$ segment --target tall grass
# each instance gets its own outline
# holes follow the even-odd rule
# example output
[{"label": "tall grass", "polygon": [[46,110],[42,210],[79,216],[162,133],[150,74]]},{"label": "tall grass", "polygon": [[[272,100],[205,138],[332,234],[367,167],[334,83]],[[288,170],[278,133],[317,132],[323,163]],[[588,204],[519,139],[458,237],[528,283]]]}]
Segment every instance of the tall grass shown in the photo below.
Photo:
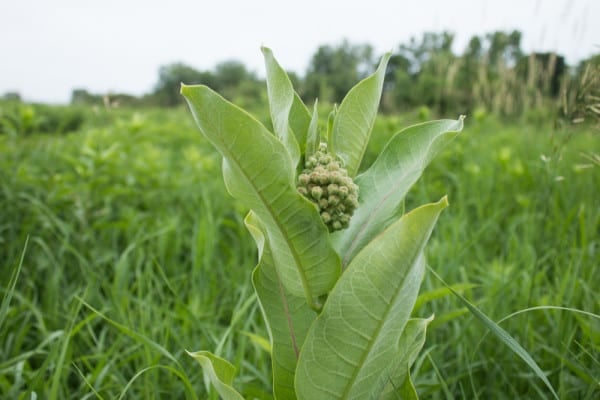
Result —
[{"label": "tall grass", "polygon": [[[68,135],[0,136],[0,357],[0,398],[208,398],[202,375],[185,350],[213,349],[239,367],[236,383],[248,398],[269,398],[270,359],[252,333],[267,337],[250,284],[250,272],[256,261],[254,246],[241,221],[245,210],[227,195],[221,180],[220,161],[183,111],[144,110],[135,112],[108,110],[98,117],[100,122]],[[600,168],[581,155],[600,154],[599,135],[587,126],[562,132],[547,125],[502,124],[490,116],[471,120],[459,138],[433,163],[407,199],[406,208],[449,194],[451,206],[441,219],[430,246],[429,265],[495,321],[508,331],[532,354],[562,398],[594,399],[600,395],[600,301],[598,296],[600,249]],[[431,273],[427,276],[418,315],[437,315],[413,375],[422,398],[549,398],[549,392],[524,363],[485,330]],[[394,130],[418,119],[409,113],[399,117],[378,120],[367,164]]]},{"label": "tall grass", "polygon": [[[252,331],[257,307],[252,302],[231,333],[230,323],[237,310],[250,295],[248,288],[249,274],[254,261],[254,249],[243,228],[237,206],[227,196],[220,180],[219,162],[197,136],[191,122],[181,114],[139,113],[114,119],[114,128],[89,130],[64,137],[52,136],[2,139],[0,246],[4,292],[13,294],[1,330],[0,392],[9,398],[33,391],[41,398],[86,398],[92,393],[101,398],[116,398],[127,388],[127,398],[185,397],[203,398],[200,374],[184,350],[215,346],[219,341],[226,355],[241,361],[245,346],[239,344],[240,330]],[[10,273],[17,268],[26,239],[30,238],[14,291],[7,286]],[[255,362],[261,380],[266,362]]]},{"label": "tall grass", "polygon": [[[600,149],[598,134],[589,131],[557,132],[548,127],[528,125],[505,127],[486,122],[472,124],[465,134],[436,161],[413,193],[416,203],[448,193],[452,205],[441,219],[430,252],[430,264],[448,283],[475,283],[475,288],[466,290],[464,294],[494,320],[499,320],[519,311],[523,313],[509,317],[501,323],[533,356],[546,373],[561,398],[593,398],[600,394],[600,373],[598,332],[600,328],[600,300],[594,287],[600,282],[600,206],[600,170],[584,159],[582,151]],[[442,389],[446,387],[457,398],[551,398],[541,381],[537,380],[521,360],[491,336],[483,336],[485,329],[468,313],[432,329],[428,341],[432,346],[419,371],[427,398],[447,398]],[[461,303],[451,296],[431,302],[428,310],[442,318],[461,314]],[[429,275],[422,290],[427,291],[439,287],[441,283]],[[591,312],[592,316],[577,311]]]}]

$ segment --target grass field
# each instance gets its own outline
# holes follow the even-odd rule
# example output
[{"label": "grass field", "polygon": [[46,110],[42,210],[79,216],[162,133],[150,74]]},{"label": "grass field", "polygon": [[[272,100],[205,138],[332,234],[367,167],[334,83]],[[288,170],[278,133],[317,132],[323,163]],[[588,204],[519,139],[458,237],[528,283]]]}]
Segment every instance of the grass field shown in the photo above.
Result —
[{"label": "grass field", "polygon": [[[270,358],[253,335],[267,336],[250,282],[250,273],[256,262],[254,243],[241,222],[246,210],[226,193],[222,182],[219,158],[197,131],[187,110],[101,110],[91,115],[79,131],[65,134],[0,135],[0,399],[130,398],[203,399],[208,397],[199,366],[184,352],[209,348],[239,367],[235,384],[247,398],[268,399],[270,383]],[[508,124],[491,118],[468,119],[464,132],[435,160],[407,198],[406,209],[448,195],[451,207],[442,214],[427,251],[430,267],[513,336],[536,360],[562,399],[600,399],[600,161],[600,133],[595,127],[556,127],[519,122]],[[417,316],[437,316],[412,374],[423,399],[551,399],[550,393],[525,363],[486,330],[430,272],[423,283]],[[417,119],[413,114],[379,118],[365,162],[370,163],[389,135]]]}]

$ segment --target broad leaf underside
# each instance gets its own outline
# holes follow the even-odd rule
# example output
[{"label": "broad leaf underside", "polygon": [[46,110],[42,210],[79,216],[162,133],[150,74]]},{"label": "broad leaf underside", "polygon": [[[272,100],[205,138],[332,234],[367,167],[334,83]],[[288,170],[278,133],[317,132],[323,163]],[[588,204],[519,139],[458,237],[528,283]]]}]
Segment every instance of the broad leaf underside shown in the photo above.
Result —
[{"label": "broad leaf underside", "polygon": [[425,269],[423,250],[440,212],[448,205],[445,198],[439,202],[420,207],[405,215],[389,227],[370,243],[355,257],[330,294],[322,312],[310,328],[299,359],[296,375],[296,390],[299,399],[363,399],[374,398],[383,392],[388,382],[385,378],[394,375],[393,365],[403,355],[398,353],[399,335],[404,329],[414,305]]}]

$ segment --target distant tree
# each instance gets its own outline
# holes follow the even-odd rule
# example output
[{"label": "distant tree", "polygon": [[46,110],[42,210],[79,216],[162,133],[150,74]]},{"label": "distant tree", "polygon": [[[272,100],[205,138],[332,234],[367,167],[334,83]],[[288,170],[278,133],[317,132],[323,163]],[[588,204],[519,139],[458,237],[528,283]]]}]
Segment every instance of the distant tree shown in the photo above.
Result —
[{"label": "distant tree", "polygon": [[255,100],[261,96],[262,88],[261,83],[254,73],[250,72],[243,63],[233,60],[229,60],[218,64],[215,68],[213,75],[213,83],[212,88],[231,100],[243,98],[250,101]]},{"label": "distant tree", "polygon": [[2,97],[3,100],[18,102],[20,102],[22,99],[20,93],[15,91],[8,91],[10,92],[6,92]]},{"label": "distant tree", "polygon": [[306,98],[311,100],[317,98],[322,101],[331,102],[340,102],[347,91],[359,80],[372,72],[374,68],[373,57],[373,48],[369,45],[353,45],[345,40],[340,46],[321,45],[312,57],[305,77],[302,94]]},{"label": "distant tree", "polygon": [[181,83],[192,84],[206,84],[210,86],[214,86],[215,78],[211,72],[205,72],[199,71],[188,65],[181,63],[175,63],[159,67],[159,73],[158,82],[155,86],[152,96],[157,104],[161,106],[174,106],[183,103],[183,99],[179,93]]},{"label": "distant tree", "polygon": [[573,73],[566,75],[567,84],[563,88],[563,94],[560,99],[562,107],[563,116],[568,118],[571,122],[582,122],[587,119],[594,119],[600,128],[600,52],[588,58],[583,60],[573,69]]},{"label": "distant tree", "polygon": [[500,63],[510,66],[515,66],[519,61],[523,55],[520,45],[522,36],[521,31],[514,30],[508,33],[501,31],[496,31],[486,35],[486,40],[488,44],[487,54],[490,66]]},{"label": "distant tree", "polygon": [[301,85],[302,81],[302,77],[297,74],[296,72],[292,71],[286,71],[287,74],[291,81],[294,88],[299,88]]},{"label": "distant tree", "polygon": [[424,64],[432,58],[435,54],[442,53],[452,53],[452,46],[454,38],[453,34],[445,31],[440,33],[430,32],[425,32],[419,40],[412,36],[408,44],[400,44],[398,53],[406,58],[410,62],[409,66],[411,74],[416,74],[422,70]]},{"label": "distant tree", "polygon": [[455,95],[454,103],[462,105],[461,112],[467,112],[476,107],[482,107],[494,112],[506,114],[518,113],[523,109],[527,96],[525,84],[517,75],[516,68],[521,63],[524,56],[521,46],[521,32],[515,30],[510,32],[496,31],[480,36],[473,36],[461,57],[455,77],[455,84],[452,91]]},{"label": "distant tree", "polygon": [[401,70],[408,73],[410,69],[411,64],[409,59],[405,55],[399,54],[394,53],[390,58],[388,64],[385,75],[385,80],[384,84],[388,90],[392,90],[396,83],[396,79],[397,71]]},{"label": "distant tree", "polygon": [[473,92],[479,74],[483,72],[482,67],[485,70],[483,63],[483,59],[485,55],[482,39],[478,36],[473,36],[469,41],[467,46],[461,56],[453,87],[455,95],[455,100],[459,108],[459,112],[468,114],[475,106]]},{"label": "distant tree", "polygon": [[521,81],[526,82],[531,87],[536,87],[543,95],[556,98],[559,94],[562,79],[567,71],[567,67],[564,56],[551,52],[544,53],[532,53],[526,57],[522,57],[517,66],[518,71]]},{"label": "distant tree", "polygon": [[219,90],[230,87],[235,87],[241,85],[242,82],[246,80],[254,80],[255,78],[246,68],[244,64],[238,61],[232,60],[220,63],[215,67],[214,76],[214,82],[216,86],[215,90]]},{"label": "distant tree", "polygon": [[149,99],[158,105],[163,106],[175,106],[183,103],[184,99],[179,93],[181,83],[190,84],[204,84],[221,93],[231,100],[238,97],[246,97],[255,98],[260,96],[260,86],[259,81],[255,75],[247,70],[244,64],[238,61],[233,60],[223,62],[217,65],[213,71],[200,71],[188,65],[181,63],[175,63],[163,66],[159,70],[159,79]]},{"label": "distant tree", "polygon": [[102,96],[93,94],[89,92],[85,89],[78,88],[73,90],[71,94],[71,104],[100,105],[103,103]]},{"label": "distant tree", "polygon": [[452,69],[456,57],[452,52],[452,47],[454,35],[448,32],[436,33],[426,32],[419,39],[412,37],[408,43],[399,44],[398,54],[394,56],[388,74],[393,83],[393,95],[395,106],[416,106],[425,105],[439,109],[445,109],[448,102],[448,91],[449,79],[453,76]]},{"label": "distant tree", "polygon": [[422,103],[430,107],[437,109],[440,113],[445,114],[449,104],[454,102],[452,88],[456,71],[456,61],[457,57],[453,54],[452,49],[454,38],[454,34],[448,32],[436,33],[438,34],[430,33],[424,35],[422,43],[423,51],[425,58],[422,63],[420,72],[417,79],[418,86],[416,92]]},{"label": "distant tree", "polygon": [[399,54],[393,54],[389,60],[385,75],[382,105],[383,111],[392,111],[412,103],[413,99],[412,89],[414,85],[414,79],[410,72],[410,61],[406,56]]}]

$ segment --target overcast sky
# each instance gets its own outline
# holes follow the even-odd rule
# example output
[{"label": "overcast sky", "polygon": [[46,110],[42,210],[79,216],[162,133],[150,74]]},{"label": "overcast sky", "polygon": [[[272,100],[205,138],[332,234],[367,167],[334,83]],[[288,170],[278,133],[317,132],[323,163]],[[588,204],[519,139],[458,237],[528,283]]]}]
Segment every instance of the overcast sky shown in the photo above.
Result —
[{"label": "overcast sky", "polygon": [[565,55],[571,64],[600,51],[600,0],[421,0],[411,1],[389,0],[305,0],[292,2],[281,0],[195,0],[143,0],[0,0],[0,94],[17,90],[27,101],[68,102],[73,88],[84,88],[94,93],[125,92],[139,95],[150,91],[156,82],[159,66],[180,61],[200,69],[211,69],[219,62],[235,59],[243,62],[260,76],[264,76],[260,48],[263,44],[272,48],[283,67],[303,74],[316,47],[325,44],[339,44],[345,38],[355,44],[371,44],[379,54],[397,48],[399,44],[426,31],[440,32],[446,29],[456,34],[455,51],[462,51],[471,36],[498,30],[518,29],[523,32],[522,47],[527,51],[556,51]]}]

